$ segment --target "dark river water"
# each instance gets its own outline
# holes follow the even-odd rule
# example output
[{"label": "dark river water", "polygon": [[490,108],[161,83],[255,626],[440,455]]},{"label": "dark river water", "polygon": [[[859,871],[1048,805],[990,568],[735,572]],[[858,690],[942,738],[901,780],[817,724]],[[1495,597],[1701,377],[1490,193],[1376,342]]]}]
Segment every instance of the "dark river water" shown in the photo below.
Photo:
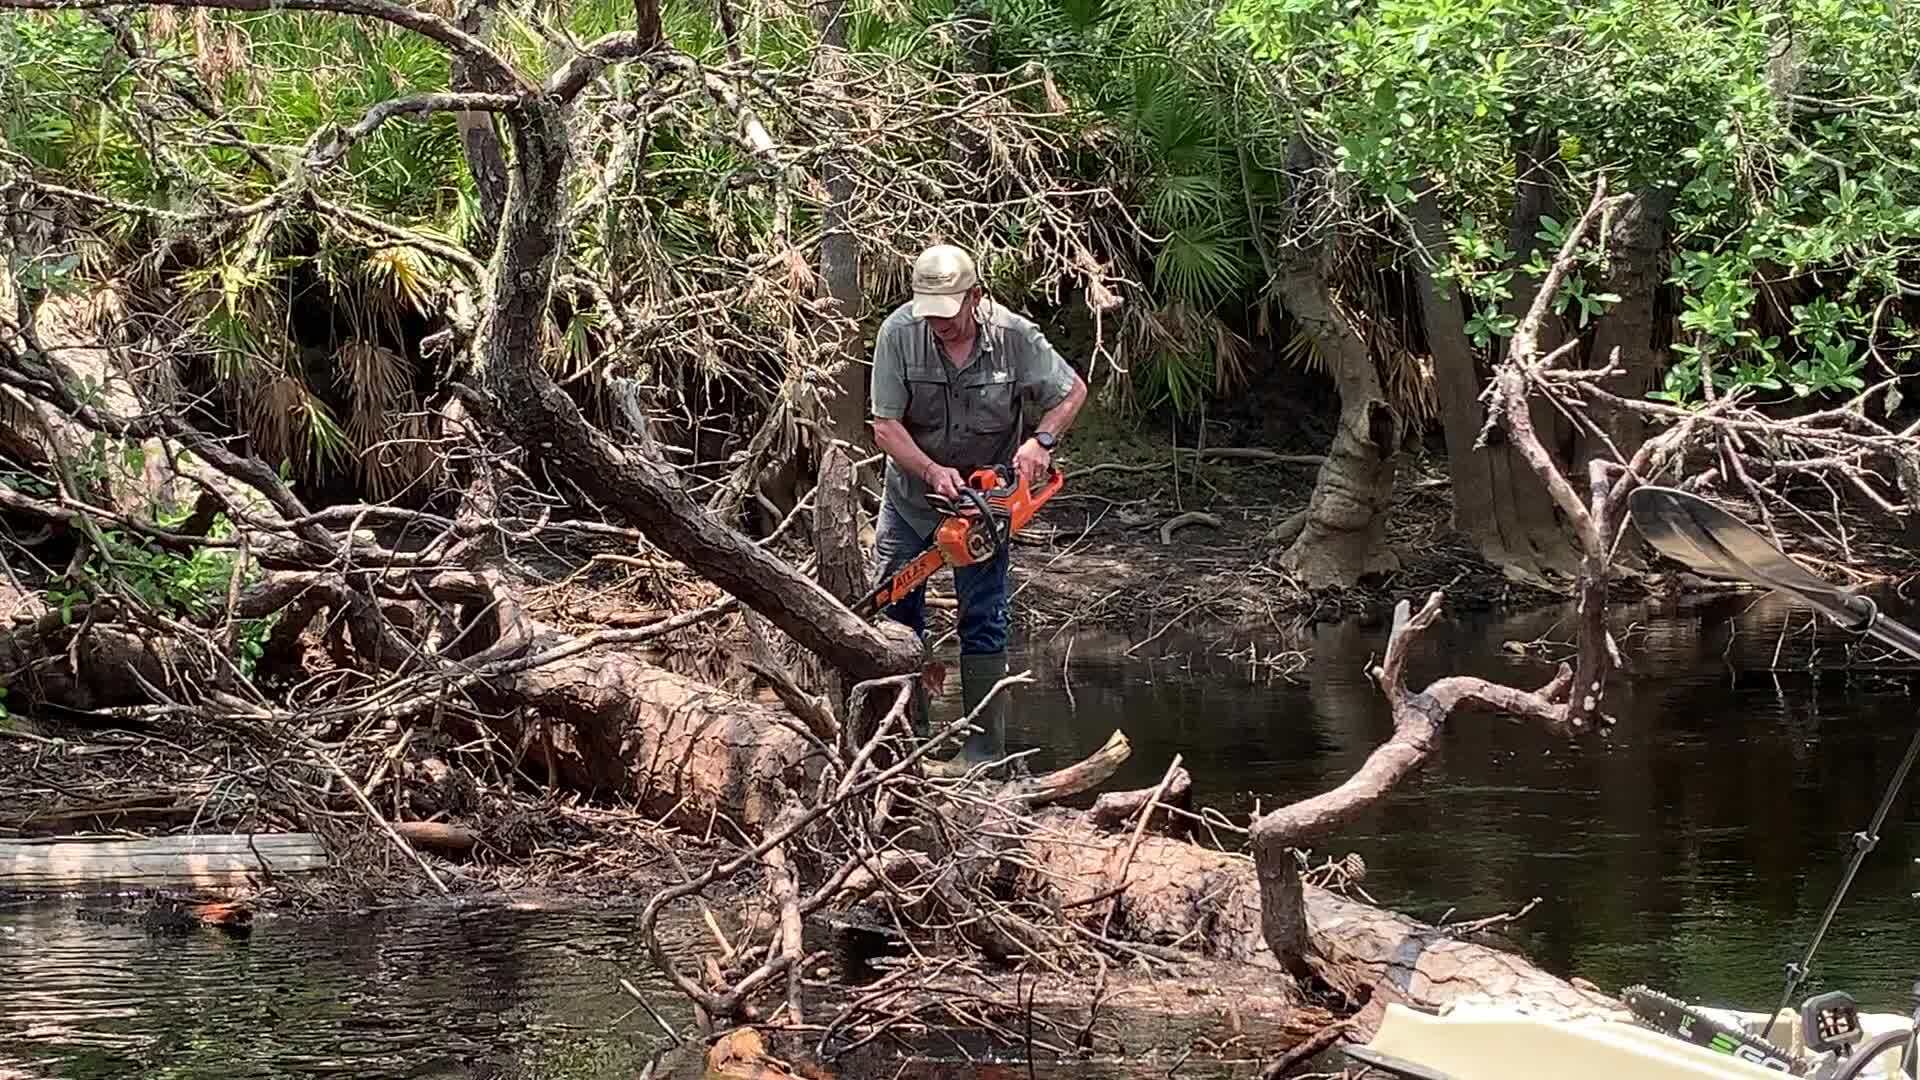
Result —
[{"label": "dark river water", "polygon": [[[1848,659],[1843,636],[1782,603],[1744,593],[1673,608],[1621,608],[1615,628],[1632,667],[1609,691],[1619,724],[1604,741],[1576,748],[1514,721],[1458,715],[1427,768],[1319,855],[1359,852],[1370,870],[1364,886],[1378,902],[1427,919],[1478,917],[1540,901],[1508,934],[1513,945],[1555,972],[1584,975],[1611,991],[1634,981],[1715,1003],[1770,1007],[1839,877],[1852,833],[1865,824],[1919,717],[1912,691],[1920,665]],[[77,920],[69,907],[0,907],[0,1080],[49,1077],[625,1078],[640,1074],[658,1030],[617,983],[629,977],[674,1024],[688,1022],[678,999],[652,979],[631,934],[633,917],[545,912],[393,913],[318,921],[263,921],[246,942],[209,935],[168,939]],[[1126,658],[1129,642],[1089,633],[1026,642],[1014,666],[1031,668],[1039,685],[1018,688],[1013,745],[1040,748],[1035,768],[1068,762],[1097,748],[1116,727],[1132,740],[1133,756],[1109,787],[1150,786],[1179,752],[1204,802],[1243,824],[1249,811],[1322,791],[1348,775],[1391,729],[1386,702],[1363,674],[1385,643],[1385,625],[1322,627],[1307,658],[1290,662],[1262,641],[1254,664],[1245,641],[1156,640]],[[1920,870],[1913,787],[1902,794],[1819,955],[1807,991],[1844,987],[1868,1006],[1904,1011],[1920,964]],[[1506,646],[1531,641],[1554,657],[1571,651],[1562,612],[1444,620],[1424,637],[1413,679],[1468,672],[1533,686],[1552,673],[1545,661]],[[1036,1076],[1139,1078],[1169,1074],[1167,1062],[1038,1068]],[[1249,1068],[1188,1063],[1178,1077],[1249,1076]],[[986,1071],[913,1066],[899,1076],[984,1076]],[[697,1059],[670,1059],[656,1076],[700,1076]]]},{"label": "dark river water", "polygon": [[[1364,887],[1378,902],[1428,920],[1485,916],[1541,900],[1509,938],[1539,964],[1613,988],[1637,982],[1722,1003],[1771,1008],[1840,878],[1854,833],[1867,824],[1920,719],[1920,666],[1870,644],[1848,657],[1849,636],[1770,596],[1736,594],[1670,607],[1621,607],[1611,620],[1630,667],[1608,691],[1618,724],[1603,741],[1577,747],[1519,722],[1472,714],[1456,715],[1429,765],[1318,856],[1359,852],[1369,868]],[[1392,730],[1389,708],[1364,671],[1380,657],[1388,630],[1348,624],[1321,627],[1310,656],[1290,678],[1271,660],[1250,666],[1245,643],[1153,643],[1129,661],[1082,639],[1033,641],[1024,660],[1044,687],[1022,689],[1061,708],[1026,708],[1009,738],[1050,764],[1093,751],[1118,726],[1135,750],[1113,787],[1155,785],[1176,752],[1194,777],[1195,797],[1244,825],[1249,812],[1324,791],[1349,775]],[[1845,988],[1864,1003],[1908,1012],[1920,954],[1911,944],[1920,924],[1918,774],[1904,789],[1818,954],[1809,988]],[[1466,672],[1537,687],[1553,674],[1548,662],[1513,653],[1506,643],[1543,640],[1551,658],[1571,657],[1572,632],[1561,611],[1513,617],[1444,619],[1423,636],[1409,682]],[[1913,623],[1913,611],[1890,597],[1886,611]]]}]

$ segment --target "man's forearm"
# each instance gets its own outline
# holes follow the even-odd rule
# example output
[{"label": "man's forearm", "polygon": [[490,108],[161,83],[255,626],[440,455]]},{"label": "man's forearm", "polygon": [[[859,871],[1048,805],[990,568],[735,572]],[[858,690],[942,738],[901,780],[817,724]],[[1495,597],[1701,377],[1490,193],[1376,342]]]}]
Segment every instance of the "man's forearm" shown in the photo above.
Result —
[{"label": "man's forearm", "polygon": [[1087,383],[1075,372],[1073,387],[1062,401],[1042,415],[1037,430],[1049,432],[1057,437],[1065,434],[1073,423],[1088,394]]},{"label": "man's forearm", "polygon": [[875,445],[906,473],[924,481],[928,467],[932,464],[931,458],[921,450],[902,424],[898,420],[877,418],[873,422]]}]

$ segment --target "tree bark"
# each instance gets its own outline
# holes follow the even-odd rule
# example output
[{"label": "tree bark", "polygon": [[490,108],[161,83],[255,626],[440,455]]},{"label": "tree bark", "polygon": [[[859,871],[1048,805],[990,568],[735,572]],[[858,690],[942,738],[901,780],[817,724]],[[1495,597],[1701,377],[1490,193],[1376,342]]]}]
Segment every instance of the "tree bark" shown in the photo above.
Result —
[{"label": "tree bark", "polygon": [[[1355,997],[1370,988],[1375,1007],[1391,1001],[1429,1010],[1472,998],[1522,1000],[1532,1007],[1569,1016],[1617,1014],[1620,1005],[1604,994],[1582,989],[1517,955],[1458,938],[1447,931],[1302,883],[1295,873],[1304,949],[1312,973]],[[1281,960],[1263,945],[1261,900],[1264,883],[1244,857],[1150,834],[1132,852],[1119,911],[1108,933],[1119,939],[1180,947],[1215,959],[1286,971]],[[1058,808],[1044,812],[1022,847],[1065,906],[1087,913],[1096,926],[1106,905],[1085,902],[1111,893],[1122,884],[1120,865],[1129,838],[1097,829],[1082,812]]]},{"label": "tree bark", "polygon": [[[706,821],[716,812],[752,830],[766,827],[792,796],[814,778],[823,758],[783,710],[736,697],[658,667],[636,650],[606,649],[587,652],[498,681],[489,693],[501,707],[488,711],[485,722],[496,734],[549,767],[553,781],[601,795],[633,800],[643,813],[672,814],[677,822]],[[536,637],[530,649],[536,653],[566,639],[545,630]]]},{"label": "tree bark", "polygon": [[[1666,275],[1665,250],[1675,189],[1662,187],[1626,195],[1613,210],[1607,245],[1609,261],[1602,291],[1614,293],[1621,298],[1600,318],[1594,329],[1589,367],[1604,368],[1617,348],[1620,374],[1601,380],[1601,388],[1624,399],[1639,399],[1659,384],[1667,358],[1666,334],[1659,322],[1659,295]],[[1578,453],[1582,460],[1601,458],[1624,461],[1633,457],[1647,437],[1647,425],[1640,413],[1622,409],[1600,408],[1593,416],[1612,444],[1611,448],[1583,433]]]},{"label": "tree bark", "polygon": [[[831,301],[835,341],[842,365],[828,410],[836,437],[856,446],[870,446],[872,441],[866,424],[868,384],[853,323],[864,315],[864,299],[860,271],[860,244],[850,225],[850,208],[853,198],[853,179],[842,154],[829,152],[821,161],[821,180],[828,196],[822,223],[820,276],[825,298]],[[821,40],[817,55],[819,78],[843,94],[846,35],[845,0],[816,0],[810,6],[810,16]]]},{"label": "tree bark", "polygon": [[[470,172],[474,182],[480,215],[473,247],[482,254],[492,252],[506,202],[509,184],[507,164],[492,112],[462,111],[454,114]],[[459,14],[457,24],[462,31],[477,38],[482,37],[486,19],[496,5],[496,0],[468,0]],[[449,89],[455,93],[484,89],[474,70],[461,54],[455,53],[450,56]]]},{"label": "tree bark", "polygon": [[[1489,372],[1468,335],[1462,299],[1457,289],[1445,295],[1431,265],[1420,268],[1416,278],[1426,339],[1433,361],[1447,455],[1455,529],[1469,538],[1483,557],[1520,577],[1540,579],[1545,571],[1572,575],[1578,557],[1541,482],[1503,437],[1478,447],[1487,419],[1481,398]],[[1415,205],[1413,217],[1420,241],[1434,260],[1443,256],[1448,247],[1450,230],[1445,213],[1429,198]]]},{"label": "tree bark", "polygon": [[1399,564],[1385,541],[1386,516],[1392,496],[1400,422],[1383,393],[1375,362],[1366,344],[1332,303],[1323,247],[1310,260],[1283,266],[1279,282],[1283,303],[1328,359],[1341,399],[1340,421],[1309,501],[1304,527],[1283,558],[1283,565],[1311,587],[1351,586],[1366,576],[1394,571]]}]

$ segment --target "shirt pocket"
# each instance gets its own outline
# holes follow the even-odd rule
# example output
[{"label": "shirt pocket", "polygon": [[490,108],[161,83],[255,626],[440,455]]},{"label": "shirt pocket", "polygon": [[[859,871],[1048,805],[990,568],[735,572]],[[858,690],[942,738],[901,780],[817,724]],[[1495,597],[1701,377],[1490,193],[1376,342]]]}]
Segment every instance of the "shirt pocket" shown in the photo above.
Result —
[{"label": "shirt pocket", "polygon": [[924,447],[928,441],[944,444],[948,418],[948,385],[943,373],[916,359],[910,359],[905,365],[904,374],[908,391],[908,404],[904,421],[909,430]]},{"label": "shirt pocket", "polygon": [[1017,418],[1017,387],[1013,372],[1009,370],[987,372],[980,382],[965,391],[969,396],[969,431],[977,435],[998,435],[1010,431],[1015,425]]}]

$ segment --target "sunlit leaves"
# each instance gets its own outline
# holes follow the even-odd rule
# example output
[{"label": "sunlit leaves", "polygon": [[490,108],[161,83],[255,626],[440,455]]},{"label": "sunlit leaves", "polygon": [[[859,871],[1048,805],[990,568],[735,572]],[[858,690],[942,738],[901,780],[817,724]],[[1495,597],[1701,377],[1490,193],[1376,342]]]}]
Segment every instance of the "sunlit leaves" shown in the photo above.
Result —
[{"label": "sunlit leaves", "polygon": [[[1609,0],[1579,6],[1541,0],[1227,0],[1220,23],[1267,71],[1287,110],[1298,116],[1367,201],[1402,208],[1420,190],[1460,223],[1440,276],[1468,294],[1469,334],[1483,346],[1511,329],[1512,258],[1486,223],[1511,219],[1516,145],[1534,130],[1551,136],[1562,205],[1583,203],[1596,172],[1606,172],[1616,193],[1674,189],[1670,285],[1678,302],[1675,360],[1657,397],[1690,402],[1705,389],[1706,371],[1727,390],[1850,393],[1906,364],[1914,343],[1868,315],[1913,292],[1920,275],[1920,83],[1912,78],[1912,57],[1920,54],[1920,16],[1890,1],[1821,0],[1793,5],[1790,26],[1782,9],[1713,0]],[[1568,283],[1555,308],[1576,329],[1591,325],[1612,302],[1591,259]],[[1786,326],[1761,292],[1819,300],[1791,304]],[[1542,245],[1559,242],[1551,218]]]}]

